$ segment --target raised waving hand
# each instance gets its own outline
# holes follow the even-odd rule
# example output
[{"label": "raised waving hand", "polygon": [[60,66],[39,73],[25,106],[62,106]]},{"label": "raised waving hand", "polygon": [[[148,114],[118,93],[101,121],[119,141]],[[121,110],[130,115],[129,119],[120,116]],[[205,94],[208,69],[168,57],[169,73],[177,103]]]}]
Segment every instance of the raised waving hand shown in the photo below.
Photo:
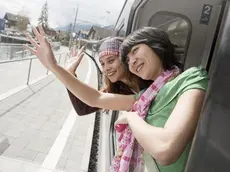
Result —
[{"label": "raised waving hand", "polygon": [[46,36],[43,28],[41,24],[40,26],[39,24],[38,29],[33,27],[33,31],[38,41],[38,43],[27,33],[25,33],[28,39],[34,47],[32,48],[27,45],[25,45],[25,48],[32,52],[33,54],[37,56],[37,57],[40,61],[47,69],[52,71],[53,67],[54,67],[57,65],[57,61],[56,61],[55,57],[51,48],[51,46]]}]

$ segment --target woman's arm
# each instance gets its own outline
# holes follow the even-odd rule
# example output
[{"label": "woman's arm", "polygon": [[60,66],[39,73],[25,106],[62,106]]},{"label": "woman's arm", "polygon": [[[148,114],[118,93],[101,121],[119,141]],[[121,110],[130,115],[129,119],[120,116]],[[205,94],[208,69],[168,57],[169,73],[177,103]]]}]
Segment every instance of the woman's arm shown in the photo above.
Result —
[{"label": "woman's arm", "polygon": [[[89,106],[83,102],[75,96],[67,89],[68,94],[72,104],[77,114],[80,116],[86,115],[94,112],[99,110],[99,108]],[[65,68],[66,70],[77,78],[76,71],[83,58],[84,54],[84,48],[86,47],[82,47],[79,51],[77,55],[76,54],[76,46],[74,46],[73,49],[73,57],[69,60],[68,60],[66,65]]]},{"label": "woman's arm", "polygon": [[135,101],[135,96],[133,95],[121,95],[117,94],[105,93],[99,91],[89,86],[75,78],[75,77],[62,68],[61,66],[55,65],[50,69],[61,82],[77,97],[85,103],[89,105],[89,106],[113,110],[130,110],[130,109],[132,105]]},{"label": "woman's arm", "polygon": [[56,60],[52,51],[51,46],[46,37],[45,38],[45,33],[41,25],[39,28],[40,34],[36,28],[33,28],[33,31],[37,38],[39,43],[39,46],[33,38],[28,34],[26,34],[26,35],[30,42],[34,45],[35,49],[34,49],[27,46],[25,47],[37,56],[41,63],[57,77],[74,95],[90,106],[95,107],[104,108],[102,109],[121,110],[130,110],[130,109],[132,105],[135,101],[135,96],[133,95],[122,95],[106,93],[101,92],[85,84],[77,79],[63,68],[57,64]]},{"label": "woman's arm", "polygon": [[120,123],[128,123],[132,130],[135,137],[139,143],[147,152],[151,154],[154,159],[161,165],[167,165],[171,164],[177,160],[189,142],[193,138],[199,117],[202,107],[205,95],[204,91],[197,89],[192,89],[183,93],[180,97],[172,113],[166,123],[164,128],[155,127],[148,124],[135,113],[130,112],[125,115],[125,121],[124,116]]},{"label": "woman's arm", "polygon": [[80,116],[88,115],[89,114],[97,111],[101,109],[98,109],[100,108],[94,107],[89,106],[83,102],[75,96],[67,89],[69,97],[74,108],[77,114]]}]

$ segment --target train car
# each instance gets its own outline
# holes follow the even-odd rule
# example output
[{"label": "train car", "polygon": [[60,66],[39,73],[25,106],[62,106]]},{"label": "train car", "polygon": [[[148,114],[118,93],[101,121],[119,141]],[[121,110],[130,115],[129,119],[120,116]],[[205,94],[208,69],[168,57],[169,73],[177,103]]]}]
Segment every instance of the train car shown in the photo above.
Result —
[{"label": "train car", "polygon": [[[176,53],[183,65],[184,70],[194,66],[202,65],[208,72],[210,78],[208,90],[206,94],[206,98],[193,141],[190,153],[186,166],[186,172],[209,172],[230,171],[230,137],[228,132],[230,129],[230,90],[229,92],[230,84],[230,43],[227,38],[230,38],[230,2],[227,0],[202,0],[198,1],[180,0],[126,0],[116,23],[113,36],[119,36],[124,37],[133,31],[144,26],[153,26],[165,30],[168,34],[173,44],[177,45]],[[119,115],[119,111],[110,111],[108,115],[102,115],[101,122],[98,167],[99,172],[108,171],[111,160],[115,153],[117,146],[117,134],[114,129],[114,123]],[[153,167],[146,167],[145,171],[151,172],[155,171]]]}]

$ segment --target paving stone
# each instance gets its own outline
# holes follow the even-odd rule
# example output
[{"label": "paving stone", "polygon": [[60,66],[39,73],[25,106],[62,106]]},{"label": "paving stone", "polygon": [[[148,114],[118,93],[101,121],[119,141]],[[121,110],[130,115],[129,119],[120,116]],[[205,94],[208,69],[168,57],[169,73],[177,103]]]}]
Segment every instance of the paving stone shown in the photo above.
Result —
[{"label": "paving stone", "polygon": [[7,136],[3,134],[0,134],[0,140],[3,140],[1,141],[0,142],[1,142],[5,141],[3,142],[11,145],[14,141],[15,141],[16,137]]},{"label": "paving stone", "polygon": [[5,134],[12,128],[14,124],[12,123],[4,123],[4,120],[0,125],[0,134]]},{"label": "paving stone", "polygon": [[17,147],[24,148],[28,145],[31,139],[31,137],[25,136],[21,136],[17,138],[17,140],[16,138],[12,144],[13,145]]},{"label": "paving stone", "polygon": [[20,156],[21,151],[22,149],[13,145],[11,145],[3,152],[2,156],[10,157],[11,158],[15,158],[19,156]]},{"label": "paving stone", "polygon": [[5,159],[6,158],[1,158],[0,161],[0,171],[3,172],[23,172],[23,167],[25,167],[23,163],[18,161]]},{"label": "paving stone", "polygon": [[26,147],[26,149],[27,149],[39,152],[41,151],[44,144],[46,140],[46,138],[41,136],[40,137],[35,135],[35,137],[34,135],[31,141],[30,141]]},{"label": "paving stone", "polygon": [[66,166],[67,158],[60,158],[55,168],[55,169],[60,170],[64,170],[65,166]]},{"label": "paving stone", "polygon": [[32,163],[33,161],[38,153],[38,152],[32,150],[24,149],[20,152],[20,155],[16,157],[19,158],[20,158],[31,161]]},{"label": "paving stone", "polygon": [[5,135],[18,138],[20,136],[21,136],[24,131],[23,129],[23,131],[21,130],[15,129],[13,128],[11,129],[5,133]]},{"label": "paving stone", "polygon": [[47,155],[47,154],[39,152],[36,156],[33,162],[38,164],[42,164],[44,161]]},{"label": "paving stone", "polygon": [[68,143],[66,143],[61,155],[61,158],[68,158],[69,157],[72,145]]},{"label": "paving stone", "polygon": [[66,172],[78,172],[80,169],[80,163],[78,162],[67,159],[66,164],[64,170]]},{"label": "paving stone", "polygon": [[4,143],[0,143],[0,154],[1,156],[3,152],[4,154],[4,152],[10,145],[11,144]]}]

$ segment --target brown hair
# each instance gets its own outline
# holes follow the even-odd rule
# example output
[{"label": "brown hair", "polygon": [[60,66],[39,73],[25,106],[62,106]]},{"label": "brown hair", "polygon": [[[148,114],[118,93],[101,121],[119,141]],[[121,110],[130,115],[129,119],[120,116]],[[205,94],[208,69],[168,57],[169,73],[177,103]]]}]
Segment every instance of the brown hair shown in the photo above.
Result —
[{"label": "brown hair", "polygon": [[[135,88],[131,88],[127,85],[124,83],[120,81],[118,81],[114,83],[111,82],[108,77],[104,76],[104,82],[106,86],[102,89],[101,90],[101,91],[106,92],[113,93],[129,95],[127,94],[133,94],[133,92],[131,89],[135,90],[133,89]],[[129,69],[121,61],[121,66],[122,64],[125,70],[125,79],[126,77],[129,83],[130,81],[131,85],[138,86],[136,87],[140,90],[139,91],[143,89],[150,87],[148,86],[154,81],[147,81],[142,79],[129,71]],[[113,38],[109,38],[112,39],[122,41],[124,41],[124,38],[119,37],[115,37]],[[137,91],[136,89],[135,91]]]},{"label": "brown hair", "polygon": [[[104,92],[112,93],[121,94],[127,95],[134,94],[133,90],[129,86],[124,83],[120,81],[113,83],[105,76],[104,75],[104,79],[106,86],[101,90]],[[139,90],[140,91],[147,88],[151,85],[153,81],[151,80],[144,80],[141,78],[130,72],[128,72],[126,76],[126,77],[131,84],[137,86]]]}]

